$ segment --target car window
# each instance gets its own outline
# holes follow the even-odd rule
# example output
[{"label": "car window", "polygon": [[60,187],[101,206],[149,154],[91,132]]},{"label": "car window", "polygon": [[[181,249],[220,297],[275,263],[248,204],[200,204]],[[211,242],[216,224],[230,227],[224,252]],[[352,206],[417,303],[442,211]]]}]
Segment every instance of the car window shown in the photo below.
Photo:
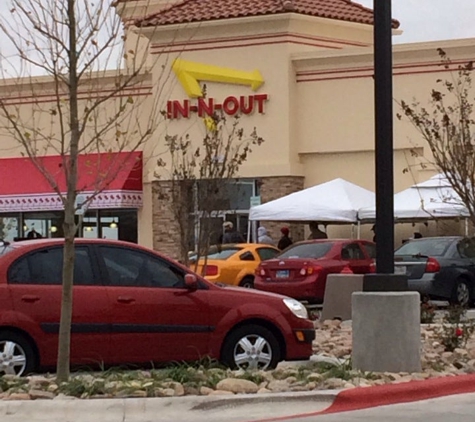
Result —
[{"label": "car window", "polygon": [[444,256],[450,246],[454,240],[453,238],[434,238],[430,239],[428,238],[426,239],[410,240],[398,248],[395,252],[395,256],[404,256],[402,255],[411,256],[417,255],[438,256]]},{"label": "car window", "polygon": [[372,244],[368,244],[366,243],[361,245],[371,259],[376,259],[376,246]]},{"label": "car window", "polygon": [[329,252],[333,245],[333,243],[329,242],[320,242],[316,243],[307,243],[297,244],[291,247],[278,256],[278,258],[320,258],[324,256]]},{"label": "car window", "polygon": [[275,258],[279,253],[279,251],[271,248],[259,248],[258,247],[257,252],[262,262],[263,261]]},{"label": "car window", "polygon": [[0,240],[0,255],[4,255],[14,250],[14,248],[8,245],[3,244],[2,240],[1,242]]},{"label": "car window", "polygon": [[[8,282],[12,284],[62,285],[63,251],[63,247],[54,247],[56,248],[43,249],[29,254],[15,261],[10,267],[8,271]],[[95,285],[95,279],[88,248],[86,247],[75,247],[75,254],[74,276],[73,283],[76,285]]]},{"label": "car window", "polygon": [[[217,260],[225,260],[233,255],[237,252],[241,250],[242,250],[242,248],[236,247],[222,247],[216,248],[218,247],[211,247],[207,255],[205,255],[200,256],[200,259],[204,259],[207,256],[208,259]],[[196,261],[196,254],[190,256],[190,261]]]},{"label": "car window", "polygon": [[341,258],[345,260],[364,260],[365,258],[364,254],[361,249],[359,245],[355,243],[351,244],[350,244],[343,247],[341,253]]},{"label": "car window", "polygon": [[467,258],[475,258],[475,238],[463,238],[458,242],[454,251],[454,256],[457,252],[458,253],[460,257]]},{"label": "car window", "polygon": [[239,256],[239,259],[242,261],[255,261],[255,257],[254,256],[250,251],[247,251],[243,253]]},{"label": "car window", "polygon": [[181,288],[185,286],[183,272],[169,263],[152,256],[146,253],[136,250],[116,247],[100,246],[99,248],[107,273],[109,279],[105,282],[110,286],[134,287]]}]

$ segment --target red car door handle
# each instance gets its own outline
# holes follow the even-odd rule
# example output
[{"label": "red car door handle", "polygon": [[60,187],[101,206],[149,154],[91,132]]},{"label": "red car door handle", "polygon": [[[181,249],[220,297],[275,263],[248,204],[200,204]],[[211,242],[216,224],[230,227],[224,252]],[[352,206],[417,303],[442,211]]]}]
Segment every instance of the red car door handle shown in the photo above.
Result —
[{"label": "red car door handle", "polygon": [[25,302],[32,303],[40,300],[41,299],[37,296],[31,295],[23,295],[21,298],[21,300]]},{"label": "red car door handle", "polygon": [[129,297],[119,296],[117,299],[118,302],[123,303],[131,303],[135,302],[135,299],[131,297]]}]

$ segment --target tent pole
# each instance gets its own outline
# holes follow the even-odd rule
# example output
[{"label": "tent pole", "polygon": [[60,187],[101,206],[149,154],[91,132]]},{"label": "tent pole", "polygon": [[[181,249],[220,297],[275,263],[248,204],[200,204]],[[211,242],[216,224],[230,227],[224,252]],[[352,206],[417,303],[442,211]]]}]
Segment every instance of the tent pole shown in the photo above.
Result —
[{"label": "tent pole", "polygon": [[253,221],[249,221],[248,225],[247,234],[247,243],[252,243],[250,242],[251,234],[251,226],[253,225]]},{"label": "tent pole", "polygon": [[361,237],[361,223],[362,222],[358,221],[357,226],[357,239],[360,239]]},{"label": "tent pole", "polygon": [[465,236],[468,236],[469,233],[469,229],[468,218],[465,218],[464,224],[465,226]]}]

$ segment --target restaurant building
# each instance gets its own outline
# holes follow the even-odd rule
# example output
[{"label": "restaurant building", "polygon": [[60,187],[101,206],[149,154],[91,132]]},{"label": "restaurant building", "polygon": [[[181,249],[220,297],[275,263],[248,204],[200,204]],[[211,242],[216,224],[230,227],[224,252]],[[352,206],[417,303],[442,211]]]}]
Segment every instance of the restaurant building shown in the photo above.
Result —
[{"label": "restaurant building", "polygon": [[[165,171],[157,166],[154,157],[163,150],[163,133],[189,135],[191,139],[201,140],[206,130],[203,118],[216,109],[231,117],[239,113],[241,126],[249,133],[254,127],[265,142],[254,150],[240,170],[239,178],[230,190],[229,209],[219,217],[233,221],[238,230],[246,234],[251,199],[259,196],[262,203],[310,186],[338,178],[342,178],[374,191],[373,15],[371,10],[349,0],[201,0],[167,1],[118,0],[117,11],[128,26],[133,22],[140,28],[140,35],[130,32],[128,42],[136,41],[135,37],[150,37],[151,44],[144,52],[154,65],[142,88],[132,94],[151,97],[166,94],[163,103],[167,118],[159,133],[143,151],[135,153],[125,171],[94,200],[85,215],[81,236],[116,238],[132,241],[177,256],[177,226],[168,204],[156,192],[167,184]],[[33,227],[44,236],[60,235],[61,205],[48,185],[22,155],[8,134],[0,133],[0,139],[4,148],[0,148],[0,221],[7,237],[25,237]],[[394,97],[396,114],[399,101],[417,99],[425,104],[437,79],[446,78],[459,65],[475,58],[474,40],[452,40],[427,43],[399,44],[394,47]],[[394,155],[396,192],[427,179],[437,171],[425,164],[430,157],[426,145],[408,121],[395,119]],[[397,228],[397,244],[415,230],[427,235],[439,232],[458,232],[459,225]],[[351,228],[341,226],[328,226],[329,236],[351,236]],[[437,48],[444,49],[453,62],[448,68],[441,66]],[[268,223],[267,227],[275,239],[282,223]],[[404,22],[393,21],[394,38],[404,29]],[[303,236],[302,226],[292,225],[293,235],[298,238]],[[28,93],[19,93],[18,100],[28,108]],[[87,178],[87,158],[82,161],[82,178]],[[108,161],[96,157],[97,170]],[[58,166],[57,157],[51,156],[49,166]],[[370,237],[369,226],[362,231],[364,237]],[[170,76],[162,79],[164,68]],[[206,98],[202,93],[206,84]]]}]

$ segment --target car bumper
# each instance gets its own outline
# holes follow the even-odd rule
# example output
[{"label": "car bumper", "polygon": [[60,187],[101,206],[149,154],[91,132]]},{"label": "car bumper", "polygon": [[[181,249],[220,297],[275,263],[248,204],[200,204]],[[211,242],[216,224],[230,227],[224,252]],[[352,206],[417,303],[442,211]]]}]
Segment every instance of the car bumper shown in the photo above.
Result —
[{"label": "car bumper", "polygon": [[312,328],[292,328],[292,339],[287,341],[286,354],[285,360],[289,361],[296,360],[308,360],[312,356],[313,352],[313,341],[316,335],[313,327],[313,323],[309,322],[312,324]]},{"label": "car bumper", "polygon": [[310,303],[323,303],[323,295],[324,289],[315,278],[301,281],[290,282],[282,281],[268,281],[257,276],[254,283],[254,287],[259,290],[270,292],[290,297],[302,301],[306,301]]},{"label": "car bumper", "polygon": [[409,290],[418,292],[424,296],[428,296],[432,298],[436,298],[447,299],[451,297],[452,284],[447,281],[437,280],[436,274],[429,274],[425,273],[420,279],[408,279],[408,286]]}]

